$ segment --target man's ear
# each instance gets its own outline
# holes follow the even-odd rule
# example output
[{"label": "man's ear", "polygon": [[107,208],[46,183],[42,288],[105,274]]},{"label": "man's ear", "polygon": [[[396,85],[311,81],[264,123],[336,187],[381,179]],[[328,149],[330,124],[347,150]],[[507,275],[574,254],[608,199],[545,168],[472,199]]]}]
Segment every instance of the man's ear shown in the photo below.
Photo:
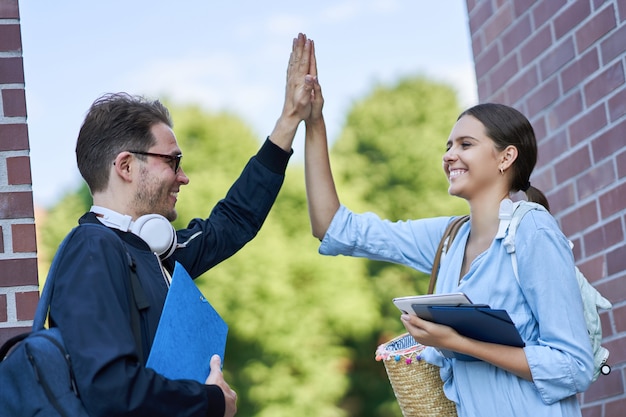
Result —
[{"label": "man's ear", "polygon": [[113,163],[115,172],[123,181],[132,182],[132,170],[133,166],[132,161],[134,160],[134,156],[129,152],[122,152],[118,154]]},{"label": "man's ear", "polygon": [[511,167],[511,166],[518,157],[518,150],[514,145],[509,145],[500,153],[501,161],[500,166],[501,170],[506,170]]}]

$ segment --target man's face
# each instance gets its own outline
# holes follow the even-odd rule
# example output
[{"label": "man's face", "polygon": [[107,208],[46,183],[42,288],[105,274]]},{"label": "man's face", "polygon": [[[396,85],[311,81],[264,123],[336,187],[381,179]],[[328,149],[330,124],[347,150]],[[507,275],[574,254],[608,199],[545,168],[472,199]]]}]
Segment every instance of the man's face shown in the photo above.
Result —
[{"label": "man's face", "polygon": [[176,171],[176,156],[182,153],[178,146],[175,135],[170,127],[163,123],[152,126],[151,131],[156,140],[155,144],[145,152],[152,154],[146,156],[146,161],[140,164],[139,180],[134,199],[137,216],[148,214],[159,214],[171,221],[175,220],[177,216],[175,207],[180,186],[188,184],[189,180],[180,165]]}]

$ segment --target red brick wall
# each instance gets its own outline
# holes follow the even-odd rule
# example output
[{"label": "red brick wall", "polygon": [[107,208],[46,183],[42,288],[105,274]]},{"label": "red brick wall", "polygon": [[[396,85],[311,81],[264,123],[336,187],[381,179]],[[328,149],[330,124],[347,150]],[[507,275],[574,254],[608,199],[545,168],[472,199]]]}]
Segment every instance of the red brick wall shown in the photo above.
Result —
[{"label": "red brick wall", "polygon": [[625,379],[626,375],[626,238],[626,0],[466,0],[480,102],[493,101],[512,105],[529,117],[537,134],[539,146],[539,161],[531,182],[547,194],[553,212],[564,230],[575,245],[575,254],[580,268],[594,285],[613,303],[613,311],[602,313],[604,344],[610,351],[611,374],[600,378],[580,397],[585,417],[620,417],[626,415]]},{"label": "red brick wall", "polygon": [[0,344],[13,335],[20,333],[30,328],[39,296],[38,285],[35,224],[34,217],[28,134],[26,116],[25,90],[18,0],[0,0]]}]

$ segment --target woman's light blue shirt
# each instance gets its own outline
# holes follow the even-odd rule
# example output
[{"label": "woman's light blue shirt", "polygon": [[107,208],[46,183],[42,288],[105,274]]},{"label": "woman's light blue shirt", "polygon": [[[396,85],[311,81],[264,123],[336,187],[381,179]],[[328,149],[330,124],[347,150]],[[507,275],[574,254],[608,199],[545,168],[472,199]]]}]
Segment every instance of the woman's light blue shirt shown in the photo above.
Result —
[{"label": "woman's light blue shirt", "polygon": [[[524,349],[534,382],[522,379],[502,369],[481,361],[470,362],[444,358],[434,348],[428,348],[424,356],[427,361],[440,366],[446,396],[456,403],[459,417],[552,416],[581,416],[576,394],[585,390],[591,382],[593,371],[592,351],[583,315],[582,301],[575,273],[573,256],[567,240],[550,213],[532,209],[523,217],[515,236],[519,281],[515,277],[510,256],[502,245],[502,239],[496,238],[488,249],[473,261],[467,274],[459,280],[464,251],[470,229],[469,222],[463,225],[441,263],[435,293],[464,292],[474,303],[487,304],[493,308],[504,309],[509,313],[526,345]],[[446,227],[453,217],[445,217],[393,222],[381,219],[373,213],[356,214],[341,205],[318,249],[322,255],[344,255],[398,263],[426,273],[430,273],[437,248]]]}]

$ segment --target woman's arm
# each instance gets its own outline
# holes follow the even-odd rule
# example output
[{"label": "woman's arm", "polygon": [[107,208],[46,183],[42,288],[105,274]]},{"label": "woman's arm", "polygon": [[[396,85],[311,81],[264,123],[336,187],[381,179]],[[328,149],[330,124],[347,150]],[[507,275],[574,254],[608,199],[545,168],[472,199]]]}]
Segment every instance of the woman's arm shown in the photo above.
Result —
[{"label": "woman's arm", "polygon": [[339,199],[335,186],[330,165],[326,129],[322,111],[324,101],[317,77],[317,69],[314,46],[312,44],[310,62],[310,73],[314,78],[311,115],[305,121],[306,126],[305,145],[305,180],[312,233],[317,239],[322,239],[340,205]]},{"label": "woman's arm", "polygon": [[409,333],[421,344],[454,351],[474,357],[494,365],[527,380],[532,381],[532,374],[523,348],[484,342],[462,336],[450,327],[430,322],[413,315],[402,314],[402,322]]}]

